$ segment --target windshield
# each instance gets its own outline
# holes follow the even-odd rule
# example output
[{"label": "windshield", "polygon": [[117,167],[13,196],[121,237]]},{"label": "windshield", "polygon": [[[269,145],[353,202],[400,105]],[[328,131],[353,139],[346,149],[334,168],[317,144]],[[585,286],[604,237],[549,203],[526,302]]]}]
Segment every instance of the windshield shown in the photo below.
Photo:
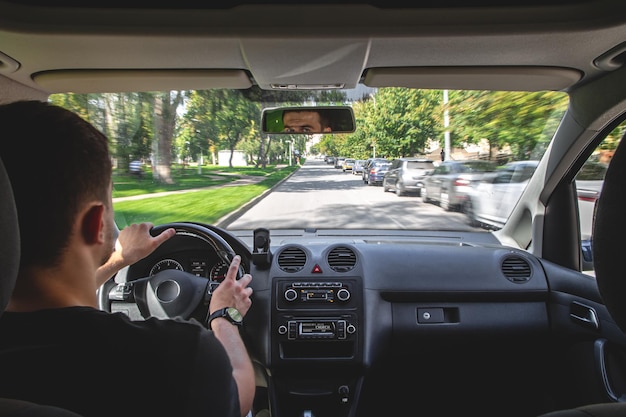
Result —
[{"label": "windshield", "polygon": [[[494,182],[494,172],[515,169],[511,162],[540,160],[568,105],[567,94],[556,92],[450,91],[401,88],[362,89],[346,91],[316,91],[271,93],[259,90],[216,90],[77,95],[73,94],[53,94],[51,101],[75,111],[102,130],[109,138],[114,167],[114,208],[119,228],[142,220],[158,224],[177,221],[192,221],[216,225],[230,230],[277,229],[385,229],[487,231],[502,228],[536,165],[520,168],[518,175],[498,176]],[[263,134],[260,126],[262,109],[297,106],[349,106],[353,110],[356,129],[350,133],[292,134]],[[410,159],[407,164],[392,163],[400,159]]]}]

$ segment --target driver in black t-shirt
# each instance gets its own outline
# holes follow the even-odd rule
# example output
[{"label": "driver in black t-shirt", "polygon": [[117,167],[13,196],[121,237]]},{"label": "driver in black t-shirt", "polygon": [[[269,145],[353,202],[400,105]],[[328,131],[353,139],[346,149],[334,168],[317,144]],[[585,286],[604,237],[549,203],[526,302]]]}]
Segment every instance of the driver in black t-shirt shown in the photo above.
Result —
[{"label": "driver in black t-shirt", "polygon": [[[255,389],[254,370],[237,326],[224,317],[211,320],[210,330],[193,320],[155,319],[132,321],[123,313],[109,313],[97,309],[96,292],[103,279],[129,259],[114,250],[117,235],[112,208],[112,170],[107,138],[90,124],[72,112],[45,102],[25,101],[0,105],[0,124],[3,128],[0,154],[12,184],[18,213],[21,239],[21,259],[17,282],[6,312],[0,316],[0,397],[16,398],[66,408],[85,416],[177,416],[245,416],[251,410]],[[244,317],[251,305],[250,274],[236,279],[240,258],[236,255],[223,282],[213,292],[209,307],[210,314],[228,307],[236,308]],[[23,161],[14,155],[29,155],[29,163],[46,169],[43,175],[24,175]],[[163,238],[151,241],[155,248],[173,232],[167,231]],[[140,234],[149,229],[148,223],[134,230]]]}]

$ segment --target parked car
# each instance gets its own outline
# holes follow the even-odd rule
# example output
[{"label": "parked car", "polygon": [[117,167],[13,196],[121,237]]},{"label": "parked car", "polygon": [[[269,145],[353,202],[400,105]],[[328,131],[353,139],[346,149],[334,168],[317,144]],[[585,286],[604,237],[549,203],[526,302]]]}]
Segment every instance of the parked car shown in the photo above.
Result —
[{"label": "parked car", "polygon": [[384,175],[382,184],[384,192],[393,191],[397,196],[401,196],[409,194],[420,196],[423,185],[423,180],[426,175],[434,170],[434,161],[424,158],[399,158],[392,161],[390,168]]},{"label": "parked car", "polygon": [[[152,222],[154,234],[172,225],[178,233],[146,257],[126,267],[98,288],[91,274],[77,274],[73,288],[55,286],[39,294],[53,306],[71,301],[79,288],[83,305],[71,308],[165,327],[169,318],[206,324],[212,290],[222,284],[230,256],[241,255],[241,272],[250,273],[251,305],[238,329],[245,345],[228,355],[250,355],[256,391],[250,417],[371,417],[404,416],[452,417],[622,416],[626,415],[626,292],[624,284],[626,155],[626,9],[625,0],[596,0],[264,1],[0,0],[0,102],[39,99],[70,108],[108,136],[114,166],[112,203],[95,194],[74,230],[91,248],[73,264],[58,267],[73,272],[95,268],[113,248],[114,224]],[[145,373],[137,365],[155,352],[113,355],[112,348],[131,344],[131,339],[95,334],[89,323],[67,320],[63,310],[53,321],[59,328],[28,326],[12,334],[23,344],[6,348],[14,340],[0,331],[0,397],[62,407],[72,402],[74,412],[91,416],[144,417],[128,410],[141,404],[160,404],[166,416],[185,416],[209,394],[198,378],[175,378],[185,362],[154,360]],[[294,163],[293,152],[396,157],[422,151],[449,160],[468,148],[475,154],[527,155],[540,163],[503,226],[497,230],[470,227],[464,214],[409,199],[400,199],[327,168],[335,165],[307,158],[300,167]],[[50,154],[48,165],[32,165],[31,157],[55,148],[11,151],[21,140],[3,129],[0,141],[20,176],[33,179],[33,188],[15,196],[10,181],[0,176],[0,313],[8,304],[12,314],[33,316],[29,302],[8,303],[20,263],[20,238],[56,234],[61,224],[27,225],[23,234],[11,204],[13,196],[43,207],[54,202],[37,194],[49,188],[46,174],[51,167],[75,160]],[[352,110],[357,129],[348,133],[283,134],[264,130],[263,114],[276,107]],[[615,151],[604,178],[590,240],[579,223],[584,185],[577,172],[606,139],[606,150]],[[464,203],[461,191],[433,183],[420,197],[449,209]],[[263,177],[261,184],[201,189],[237,175]],[[219,152],[246,154],[241,172],[219,164]],[[134,157],[149,161],[143,181],[124,172]],[[288,163],[289,176],[281,183],[270,174]],[[81,343],[100,337],[99,350],[86,352]],[[166,345],[174,349],[187,342],[194,352],[194,341],[171,338]],[[202,160],[198,175],[179,161]],[[55,343],[70,337],[76,342],[65,351]],[[585,272],[585,257],[593,252],[595,264]],[[229,363],[216,363],[221,375],[229,375]],[[21,282],[17,296],[30,293],[28,283]],[[456,175],[461,190],[473,180]],[[42,356],[44,348],[53,348],[57,356]]]},{"label": "parked car", "polygon": [[367,184],[371,186],[378,185],[382,185],[383,179],[385,174],[389,169],[391,165],[390,161],[384,160],[375,160],[368,166],[367,171]]},{"label": "parked car", "polygon": [[333,156],[328,156],[325,158],[325,162],[330,165],[334,165],[335,163],[335,157]]},{"label": "parked car", "polygon": [[424,184],[421,195],[424,202],[432,202],[438,204],[446,210],[451,211],[455,210],[461,211],[466,203],[468,194],[471,190],[473,184],[482,179],[485,174],[496,170],[497,164],[494,162],[483,160],[445,160],[425,177],[423,182]]},{"label": "parked car", "polygon": [[342,170],[345,174],[346,171],[352,171],[355,163],[355,159],[353,158],[345,158],[342,165]]},{"label": "parked car", "polygon": [[575,179],[578,201],[581,236],[583,240],[587,240],[591,239],[596,211],[596,205],[601,193],[608,164],[592,161],[587,161],[578,173]]},{"label": "parked car", "polygon": [[368,184],[369,182],[370,167],[373,163],[377,161],[384,162],[388,162],[388,160],[384,158],[368,158],[363,165],[362,179],[365,184]]},{"label": "parked car", "polygon": [[361,174],[362,175],[364,163],[366,162],[366,160],[360,159],[356,159],[353,167],[352,172],[353,175],[357,175]]},{"label": "parked car", "polygon": [[346,158],[344,157],[335,157],[334,164],[334,168],[337,169],[342,169],[343,165],[344,162]]},{"label": "parked car", "polygon": [[539,161],[535,160],[509,162],[492,173],[485,174],[469,191],[464,209],[471,226],[492,228],[496,231],[505,225],[508,218],[537,167]]}]

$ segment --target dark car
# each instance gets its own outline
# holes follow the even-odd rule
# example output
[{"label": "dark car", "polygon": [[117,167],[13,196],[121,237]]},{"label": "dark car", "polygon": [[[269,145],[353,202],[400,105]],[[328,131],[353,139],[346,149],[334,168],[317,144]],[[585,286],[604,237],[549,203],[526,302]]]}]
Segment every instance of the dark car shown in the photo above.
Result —
[{"label": "dark car", "polygon": [[367,158],[363,164],[362,169],[362,179],[365,184],[368,184],[369,180],[369,175],[370,171],[369,169],[372,164],[377,161],[384,162],[388,162],[388,160],[384,158]]},{"label": "dark car", "polygon": [[382,185],[385,192],[389,191],[393,191],[397,196],[401,196],[409,194],[420,196],[423,185],[423,180],[426,175],[434,170],[434,161],[429,159],[421,158],[399,158],[392,161],[390,168],[384,176]]},{"label": "dark car", "polygon": [[467,200],[470,191],[473,184],[481,179],[485,174],[496,170],[497,164],[494,162],[482,160],[446,160],[434,169],[430,174],[426,175],[423,182],[422,197],[423,201],[436,203],[446,210],[462,210]]},{"label": "dark car", "polygon": [[367,184],[371,186],[378,185],[382,185],[383,179],[385,174],[389,169],[392,164],[388,161],[377,160],[368,165],[367,172]]}]

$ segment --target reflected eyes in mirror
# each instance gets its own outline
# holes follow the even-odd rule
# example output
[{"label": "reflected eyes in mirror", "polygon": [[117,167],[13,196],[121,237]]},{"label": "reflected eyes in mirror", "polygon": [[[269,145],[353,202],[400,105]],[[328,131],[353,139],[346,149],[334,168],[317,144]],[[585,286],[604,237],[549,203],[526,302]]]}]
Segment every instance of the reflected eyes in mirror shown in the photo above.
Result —
[{"label": "reflected eyes in mirror", "polygon": [[322,107],[299,107],[269,108],[263,110],[262,121],[263,133],[282,134],[313,134],[336,133],[350,133],[355,131],[355,123],[354,114],[351,107],[347,106],[324,106]]}]

